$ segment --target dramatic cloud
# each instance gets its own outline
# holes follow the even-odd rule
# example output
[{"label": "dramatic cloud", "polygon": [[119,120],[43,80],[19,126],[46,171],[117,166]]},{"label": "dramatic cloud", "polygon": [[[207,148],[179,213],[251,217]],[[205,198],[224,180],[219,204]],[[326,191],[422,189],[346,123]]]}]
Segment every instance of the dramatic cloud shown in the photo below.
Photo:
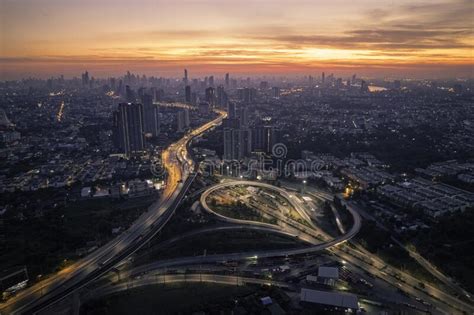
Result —
[{"label": "dramatic cloud", "polygon": [[3,0],[0,12],[2,22],[1,77],[14,77],[38,73],[51,75],[66,72],[71,73],[81,67],[102,73],[129,68],[171,74],[180,73],[182,67],[186,66],[205,73],[231,71],[256,73],[287,72],[297,73],[324,69],[338,71],[355,69],[372,74],[375,68],[378,74],[433,75],[449,75],[472,76],[474,35],[473,30],[473,2],[469,0],[420,0],[416,1],[360,0],[356,2],[340,0],[245,0],[241,1],[193,0],[171,2],[162,0],[116,1]]}]

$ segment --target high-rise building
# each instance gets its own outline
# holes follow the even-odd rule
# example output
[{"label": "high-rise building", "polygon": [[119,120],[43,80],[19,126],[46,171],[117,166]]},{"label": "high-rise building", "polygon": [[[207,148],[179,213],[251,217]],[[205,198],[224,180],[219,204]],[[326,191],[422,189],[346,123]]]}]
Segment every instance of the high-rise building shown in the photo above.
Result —
[{"label": "high-rise building", "polygon": [[159,132],[159,109],[158,105],[153,104],[153,97],[148,94],[144,94],[142,97],[143,108],[144,114],[144,130],[146,134],[149,134],[154,137],[158,136]]},{"label": "high-rise building", "polygon": [[191,94],[191,104],[193,105],[197,105],[198,101],[198,97],[197,93],[193,92]]},{"label": "high-rise building", "polygon": [[227,105],[228,101],[228,97],[226,92],[225,91],[223,86],[218,86],[217,89],[217,102],[218,106],[224,107]]},{"label": "high-rise building", "polygon": [[89,75],[87,70],[86,72],[82,74],[82,85],[87,87],[88,85],[89,87]]},{"label": "high-rise building", "polygon": [[145,146],[143,112],[143,108],[142,104],[130,103],[120,103],[117,111],[114,112],[114,141],[120,151],[129,157],[132,153],[136,153],[144,150]]},{"label": "high-rise building", "polygon": [[278,143],[278,133],[274,127],[270,126],[257,126],[252,129],[252,152],[261,152],[270,153],[274,144]]},{"label": "high-rise building", "polygon": [[188,83],[188,70],[186,69],[184,69],[184,78],[183,80],[186,86]]},{"label": "high-rise building", "polygon": [[239,113],[239,122],[240,128],[244,128],[248,126],[248,111],[246,107],[247,106],[240,106]]},{"label": "high-rise building", "polygon": [[209,79],[209,86],[214,87],[214,76],[210,76]]},{"label": "high-rise building", "polygon": [[184,123],[186,128],[188,128],[190,125],[190,118],[189,109],[186,108],[182,111],[184,111]]},{"label": "high-rise building", "polygon": [[238,95],[239,99],[245,103],[245,104],[249,104],[253,103],[255,99],[257,94],[257,90],[254,88],[243,88],[238,90]]},{"label": "high-rise building", "polygon": [[186,84],[185,91],[185,102],[189,104],[192,102],[192,97],[191,86],[187,85]]},{"label": "high-rise building", "polygon": [[184,117],[184,113],[183,111],[179,111],[177,114],[177,131],[180,132],[184,132],[185,128],[185,124],[184,122],[185,118]]},{"label": "high-rise building", "polygon": [[227,109],[228,115],[228,119],[235,119],[236,117],[236,108],[235,103],[229,101]]},{"label": "high-rise building", "polygon": [[205,91],[205,96],[206,102],[207,102],[212,106],[216,105],[215,104],[215,89],[212,87],[207,87]]},{"label": "high-rise building", "polygon": [[223,160],[234,160],[234,156],[235,156],[234,152],[235,151],[234,137],[233,133],[235,129],[229,128],[225,128],[223,131],[223,141],[224,149]]},{"label": "high-rise building", "polygon": [[224,119],[223,123],[224,133],[224,160],[240,160],[247,156],[251,153],[252,145],[252,140],[251,131],[248,127],[248,123],[247,110],[245,106],[240,106],[238,118],[236,112],[235,103],[231,102],[228,105],[228,118]]},{"label": "high-rise building", "polygon": [[275,98],[279,98],[280,96],[280,88],[278,87],[272,87],[272,97]]},{"label": "high-rise building", "polygon": [[189,109],[184,109],[182,110],[180,110],[177,114],[177,130],[178,132],[182,132],[186,130],[190,125]]},{"label": "high-rise building", "polygon": [[224,154],[223,159],[227,161],[236,160],[240,160],[249,155],[251,151],[251,131],[248,129],[241,129],[225,128],[223,133],[224,135]]},{"label": "high-rise building", "polygon": [[228,89],[230,82],[230,78],[229,73],[226,73],[225,78],[225,84]]},{"label": "high-rise building", "polygon": [[321,80],[324,85],[325,82],[325,74],[323,71],[322,74]]}]

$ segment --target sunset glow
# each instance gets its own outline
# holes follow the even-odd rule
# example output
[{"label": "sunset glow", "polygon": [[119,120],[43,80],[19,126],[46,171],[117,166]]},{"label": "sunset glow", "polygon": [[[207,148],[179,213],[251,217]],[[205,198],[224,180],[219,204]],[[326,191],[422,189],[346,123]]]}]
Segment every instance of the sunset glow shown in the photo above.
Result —
[{"label": "sunset glow", "polygon": [[100,77],[132,70],[148,74],[177,75],[185,66],[195,73],[222,73],[226,71],[245,74],[292,73],[297,74],[323,70],[339,72],[350,72],[356,70],[367,75],[397,76],[401,71],[413,77],[472,76],[473,62],[473,2],[469,0],[399,1],[383,0],[342,1],[302,0],[246,0],[235,2],[211,0],[169,1],[165,0],[115,1],[3,0],[1,5],[2,45],[0,62],[2,79],[23,77],[28,75],[45,76],[64,74],[70,76],[86,68]]}]

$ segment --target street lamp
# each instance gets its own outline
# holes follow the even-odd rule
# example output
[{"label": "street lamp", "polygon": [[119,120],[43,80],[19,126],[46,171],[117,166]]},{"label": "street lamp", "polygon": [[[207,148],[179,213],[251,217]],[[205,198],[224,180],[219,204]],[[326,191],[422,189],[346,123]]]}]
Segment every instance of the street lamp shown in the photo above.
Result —
[{"label": "street lamp", "polygon": [[302,193],[305,193],[305,189],[307,181],[305,180],[303,180],[303,189]]}]

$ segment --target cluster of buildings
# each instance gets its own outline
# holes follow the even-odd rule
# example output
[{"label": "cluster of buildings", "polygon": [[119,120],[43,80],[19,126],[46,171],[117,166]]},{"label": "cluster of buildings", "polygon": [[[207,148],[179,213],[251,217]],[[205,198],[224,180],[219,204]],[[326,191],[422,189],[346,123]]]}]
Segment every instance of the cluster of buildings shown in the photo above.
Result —
[{"label": "cluster of buildings", "polygon": [[456,160],[451,160],[447,161],[430,164],[427,168],[419,168],[415,169],[416,173],[423,177],[427,178],[431,180],[456,180],[464,184],[469,187],[473,187],[471,186],[474,185],[474,163],[470,162],[460,162]]},{"label": "cluster of buildings", "polygon": [[270,153],[273,147],[278,141],[278,131],[272,126],[264,125],[263,121],[250,127],[247,106],[241,102],[239,110],[236,109],[236,104],[232,102],[228,104],[228,116],[223,122],[223,160],[228,161],[238,161],[250,156],[253,153]]},{"label": "cluster of buildings", "polygon": [[467,208],[474,206],[474,193],[469,192],[452,186],[441,183],[437,183],[421,178],[415,178],[408,181],[398,183],[394,185],[393,184],[383,185],[377,188],[377,193],[384,198],[400,206],[413,209],[419,209],[432,218],[435,218],[448,213],[463,211]]},{"label": "cluster of buildings", "polygon": [[363,189],[366,189],[380,185],[393,182],[395,180],[395,176],[383,170],[374,167],[368,166],[357,168],[343,168],[340,172],[343,177],[348,179],[353,182],[357,183],[358,186]]},{"label": "cluster of buildings", "polygon": [[82,187],[81,192],[81,198],[102,198],[106,197],[115,198],[132,198],[143,197],[151,195],[156,193],[161,187],[164,183],[163,182],[159,183],[154,182],[148,179],[144,180],[137,178],[130,180],[107,185],[99,185],[90,187],[88,186]]},{"label": "cluster of buildings", "polygon": [[138,103],[120,103],[117,110],[113,114],[113,140],[115,145],[119,150],[119,151],[127,156],[145,151],[146,147],[146,136],[154,137],[158,136],[159,128],[159,122],[158,105],[154,105],[151,100],[150,101],[142,104]]}]

